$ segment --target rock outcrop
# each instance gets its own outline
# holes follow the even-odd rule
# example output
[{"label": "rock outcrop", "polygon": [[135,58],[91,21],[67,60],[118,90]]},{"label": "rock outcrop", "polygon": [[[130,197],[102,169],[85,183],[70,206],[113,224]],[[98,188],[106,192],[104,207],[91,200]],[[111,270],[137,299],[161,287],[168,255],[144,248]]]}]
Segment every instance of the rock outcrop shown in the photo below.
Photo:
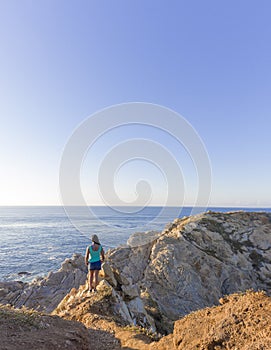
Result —
[{"label": "rock outcrop", "polygon": [[[149,350],[148,345],[152,342],[151,338],[144,333],[142,328],[131,326],[132,320],[126,320],[130,315],[127,307],[125,303],[121,306],[119,303],[119,297],[111,286],[103,279],[97,287],[98,293],[89,293],[87,290],[87,285],[83,285],[78,289],[73,288],[61,302],[52,314],[68,320],[76,320],[81,322],[89,329],[93,329],[104,332],[103,337],[99,339],[100,350],[107,349],[113,350],[122,349],[131,349]],[[109,339],[109,335],[114,338]],[[124,307],[123,311],[120,307]]]},{"label": "rock outcrop", "polygon": [[172,331],[174,321],[191,312],[208,306],[217,305],[221,296],[248,289],[263,290],[270,294],[271,286],[271,214],[242,212],[222,213],[209,212],[186,218],[177,219],[162,232],[159,237],[146,244],[136,247],[133,239],[134,246],[117,248],[109,252],[108,259],[112,271],[108,273],[108,281],[126,305],[134,323],[139,324],[143,320],[161,333],[168,333]]},{"label": "rock outcrop", "polygon": [[8,282],[0,282],[0,304],[9,304],[17,308],[21,308],[22,306],[39,311],[50,312],[54,310],[60,302],[72,288],[76,288],[85,283],[87,275],[87,270],[84,264],[84,259],[82,255],[75,253],[71,259],[66,259],[62,264],[61,268],[56,272],[50,272],[47,277],[35,280],[30,283],[25,283],[16,281]]}]

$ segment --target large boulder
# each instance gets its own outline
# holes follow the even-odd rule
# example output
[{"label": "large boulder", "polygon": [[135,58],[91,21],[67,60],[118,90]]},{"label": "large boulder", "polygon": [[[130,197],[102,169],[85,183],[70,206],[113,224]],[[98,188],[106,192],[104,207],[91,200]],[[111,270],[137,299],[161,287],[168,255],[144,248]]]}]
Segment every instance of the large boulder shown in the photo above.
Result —
[{"label": "large boulder", "polygon": [[[132,314],[136,317],[134,305],[139,305],[130,301],[141,299],[146,313],[155,320],[156,328],[163,333],[168,333],[172,331],[174,321],[187,314],[198,309],[217,304],[221,296],[239,291],[244,291],[248,289],[264,290],[270,295],[271,289],[271,214],[240,212],[222,213],[209,212],[187,218],[177,219],[162,232],[159,237],[155,237],[145,245],[129,247],[121,247],[109,252],[108,257],[118,287],[114,286],[122,296]],[[138,307],[138,315],[143,310]]]}]

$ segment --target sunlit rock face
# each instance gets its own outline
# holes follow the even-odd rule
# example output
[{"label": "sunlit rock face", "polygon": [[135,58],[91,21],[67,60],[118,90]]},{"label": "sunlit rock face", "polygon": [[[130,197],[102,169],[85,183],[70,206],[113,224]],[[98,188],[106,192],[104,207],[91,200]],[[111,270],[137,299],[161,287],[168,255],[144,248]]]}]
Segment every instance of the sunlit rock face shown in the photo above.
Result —
[{"label": "sunlit rock face", "polygon": [[248,289],[264,290],[271,295],[271,214],[265,213],[256,213],[240,212],[222,213],[208,212],[203,214],[181,219],[177,219],[171,224],[158,236],[144,245],[118,248],[109,252],[108,259],[112,268],[115,284],[114,288],[122,292],[123,297],[129,309],[129,304],[134,298],[141,299],[148,314],[154,319],[158,331],[165,333],[172,331],[174,321],[194,310],[217,304],[221,296],[238,291],[244,291]]}]

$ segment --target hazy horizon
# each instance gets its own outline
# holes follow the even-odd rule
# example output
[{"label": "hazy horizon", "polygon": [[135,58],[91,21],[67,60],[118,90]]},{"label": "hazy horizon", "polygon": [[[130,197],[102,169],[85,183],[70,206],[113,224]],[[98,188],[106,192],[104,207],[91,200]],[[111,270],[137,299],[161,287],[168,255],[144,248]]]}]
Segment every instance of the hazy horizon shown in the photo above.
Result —
[{"label": "hazy horizon", "polygon": [[[111,208],[124,207],[128,207],[141,208],[141,210],[145,208],[155,208],[155,207],[159,208],[159,207],[163,208],[163,206],[155,205],[148,205],[144,207],[131,205],[113,205],[109,207],[110,206],[104,205],[98,205],[92,204],[94,205],[79,206],[81,205],[72,205],[69,207],[79,207],[77,208],[84,207],[102,207]],[[207,206],[207,207],[203,209],[217,208],[221,208],[225,209],[229,208],[243,209],[241,208],[256,209],[271,209],[271,205],[269,208],[268,206],[264,207],[258,206],[260,207],[254,206]],[[65,208],[61,205],[0,205],[0,208],[13,207],[23,208],[24,207],[52,207]],[[192,207],[199,208],[203,208],[199,206],[192,206],[186,205],[181,207],[172,205],[173,206],[167,206],[168,208],[172,207],[173,208],[194,208]]]}]

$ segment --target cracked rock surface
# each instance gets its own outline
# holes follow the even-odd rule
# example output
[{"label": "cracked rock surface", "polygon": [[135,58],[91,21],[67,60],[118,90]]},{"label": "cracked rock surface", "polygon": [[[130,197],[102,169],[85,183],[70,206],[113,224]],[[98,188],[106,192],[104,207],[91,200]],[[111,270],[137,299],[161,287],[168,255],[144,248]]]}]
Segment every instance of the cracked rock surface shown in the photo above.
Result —
[{"label": "cracked rock surface", "polygon": [[[193,311],[206,307],[218,304],[221,296],[239,291],[245,291],[249,289],[264,290],[270,295],[271,291],[271,213],[232,212],[228,213],[208,212],[199,215],[177,219],[162,232],[147,244],[136,247],[135,242],[133,247],[123,247],[112,250],[108,257],[117,285],[116,289],[122,292],[124,300],[128,306],[134,298],[141,299],[147,314],[154,320],[157,331],[164,334],[172,332],[174,321]],[[132,295],[138,289],[139,296]],[[133,293],[129,294],[130,289]]]}]

